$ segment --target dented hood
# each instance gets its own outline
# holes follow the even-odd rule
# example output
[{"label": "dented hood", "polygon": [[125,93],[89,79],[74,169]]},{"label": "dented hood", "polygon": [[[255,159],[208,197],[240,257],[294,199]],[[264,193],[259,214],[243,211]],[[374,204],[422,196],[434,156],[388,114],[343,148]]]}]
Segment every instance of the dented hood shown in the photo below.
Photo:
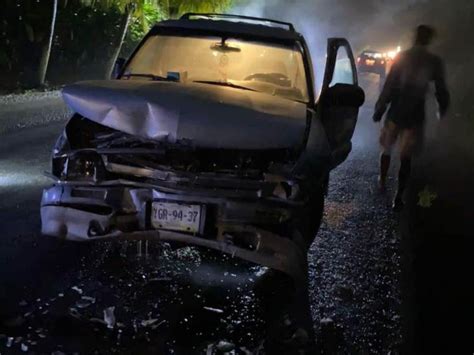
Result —
[{"label": "dented hood", "polygon": [[126,133],[150,139],[172,143],[187,140],[197,147],[233,149],[259,149],[292,148],[302,144],[305,134],[307,122],[307,109],[305,104],[261,93],[227,87],[195,83],[185,84],[181,83],[134,80],[112,80],[108,81],[84,81],[63,88],[63,98],[67,105],[74,111],[95,122]]}]

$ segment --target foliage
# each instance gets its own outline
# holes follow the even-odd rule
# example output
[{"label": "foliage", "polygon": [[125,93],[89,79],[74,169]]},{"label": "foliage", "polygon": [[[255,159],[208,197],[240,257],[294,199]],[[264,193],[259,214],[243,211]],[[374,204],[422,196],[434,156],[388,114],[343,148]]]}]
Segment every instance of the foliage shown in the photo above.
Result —
[{"label": "foliage", "polygon": [[[223,12],[229,8],[233,0],[58,0],[58,11],[47,81],[56,84],[82,79],[103,77],[108,61],[120,47],[122,34],[119,30],[125,16],[132,16],[122,48],[122,56],[128,56],[154,23],[170,17],[177,18],[185,12]],[[0,15],[0,70],[3,74],[0,86],[13,89],[31,82],[37,69],[42,47],[48,38],[51,21],[51,0],[2,0],[2,9]]]},{"label": "foliage", "polygon": [[[154,23],[167,18],[176,18],[188,12],[209,13],[213,12],[218,13],[225,12],[232,4],[232,0],[147,0],[143,1],[135,1],[135,9],[131,25],[120,56],[127,57],[138,44]],[[124,9],[124,3],[118,8]],[[128,1],[120,1],[123,3]]]},{"label": "foliage", "polygon": [[125,42],[122,48],[121,55],[123,57],[127,57],[131,54],[134,49],[143,38],[153,24],[165,18],[162,8],[149,3],[144,4],[143,9],[139,16],[133,16],[131,24],[129,30],[125,39]]},{"label": "foliage", "polygon": [[210,13],[212,12],[221,13],[228,9],[231,4],[231,0],[201,0],[203,1],[195,0],[166,0],[161,2],[162,8],[164,3],[168,5],[168,17],[178,17],[183,14],[189,12]]}]

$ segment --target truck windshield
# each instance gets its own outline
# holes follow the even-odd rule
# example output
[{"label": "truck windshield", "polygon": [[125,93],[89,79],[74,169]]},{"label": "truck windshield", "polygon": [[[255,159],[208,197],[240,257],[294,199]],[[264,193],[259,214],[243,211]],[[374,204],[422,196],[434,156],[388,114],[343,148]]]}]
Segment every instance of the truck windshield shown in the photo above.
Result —
[{"label": "truck windshield", "polygon": [[161,81],[165,78],[182,83],[198,82],[202,85],[221,85],[231,87],[237,90],[244,89],[265,93],[296,101],[308,102],[308,90],[302,53],[298,45],[290,46],[284,46],[231,39],[224,40],[219,37],[188,37],[156,35],[149,38],[141,47],[135,55],[124,72],[123,79],[134,80],[152,80],[159,77]]}]

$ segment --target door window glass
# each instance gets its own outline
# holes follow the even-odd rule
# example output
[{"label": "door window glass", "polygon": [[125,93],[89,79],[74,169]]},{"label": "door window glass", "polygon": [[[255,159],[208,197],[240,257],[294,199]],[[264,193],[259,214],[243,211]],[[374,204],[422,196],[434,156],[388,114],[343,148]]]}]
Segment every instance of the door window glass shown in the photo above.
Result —
[{"label": "door window glass", "polygon": [[333,77],[331,82],[329,86],[331,87],[337,84],[348,84],[352,85],[356,83],[354,81],[353,70],[350,58],[347,51],[346,47],[342,46],[338,50],[335,66]]}]

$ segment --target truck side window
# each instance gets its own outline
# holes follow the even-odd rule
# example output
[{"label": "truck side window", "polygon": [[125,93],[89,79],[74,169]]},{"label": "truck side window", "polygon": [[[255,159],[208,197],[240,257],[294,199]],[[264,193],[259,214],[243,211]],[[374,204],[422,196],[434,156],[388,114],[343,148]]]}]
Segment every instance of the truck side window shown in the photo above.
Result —
[{"label": "truck side window", "polygon": [[345,47],[340,47],[338,50],[335,68],[332,80],[329,86],[331,87],[337,84],[347,84],[354,85],[353,73],[349,56]]}]

